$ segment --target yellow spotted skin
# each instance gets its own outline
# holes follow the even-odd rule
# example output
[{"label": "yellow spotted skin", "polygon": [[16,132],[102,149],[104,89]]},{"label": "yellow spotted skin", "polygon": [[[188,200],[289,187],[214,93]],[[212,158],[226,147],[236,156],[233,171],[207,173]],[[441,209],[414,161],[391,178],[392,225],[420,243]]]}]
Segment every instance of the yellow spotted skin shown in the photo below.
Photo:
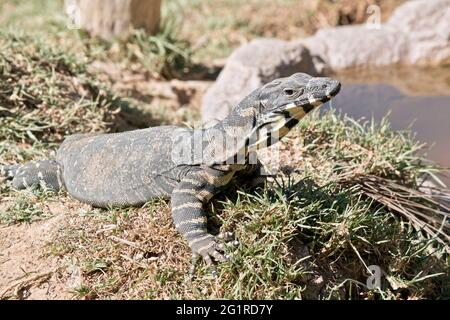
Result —
[{"label": "yellow spotted skin", "polygon": [[69,136],[59,148],[56,159],[15,165],[0,166],[0,175],[12,181],[13,187],[20,189],[44,184],[56,191],[64,187],[73,198],[98,207],[114,207],[139,206],[154,198],[170,198],[174,226],[181,233],[193,252],[194,256],[201,256],[209,265],[213,260],[225,261],[224,248],[215,237],[208,232],[205,205],[218,193],[228,186],[232,180],[238,178],[242,181],[248,181],[259,172],[259,164],[252,162],[254,151],[276,142],[289,132],[306,114],[338,93],[340,86],[339,82],[328,78],[316,78],[298,72],[290,77],[277,79],[254,91],[243,100],[227,118],[210,128],[197,130],[172,126],[163,126],[112,134],[85,134]]}]

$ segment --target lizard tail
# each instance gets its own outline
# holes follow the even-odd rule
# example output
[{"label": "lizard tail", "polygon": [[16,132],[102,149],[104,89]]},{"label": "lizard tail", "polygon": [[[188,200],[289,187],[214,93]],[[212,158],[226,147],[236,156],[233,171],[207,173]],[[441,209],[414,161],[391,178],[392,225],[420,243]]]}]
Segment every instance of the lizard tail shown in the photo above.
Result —
[{"label": "lizard tail", "polygon": [[58,191],[63,187],[62,172],[61,166],[54,160],[44,160],[46,161],[28,162],[24,164],[19,164],[0,167],[0,176],[6,177],[8,180],[12,179],[12,186],[17,189],[25,189],[23,188],[38,186],[43,183],[49,188]]},{"label": "lizard tail", "polygon": [[7,179],[13,179],[16,174],[18,170],[21,165],[6,165],[4,166],[0,166],[0,177],[3,177]]}]

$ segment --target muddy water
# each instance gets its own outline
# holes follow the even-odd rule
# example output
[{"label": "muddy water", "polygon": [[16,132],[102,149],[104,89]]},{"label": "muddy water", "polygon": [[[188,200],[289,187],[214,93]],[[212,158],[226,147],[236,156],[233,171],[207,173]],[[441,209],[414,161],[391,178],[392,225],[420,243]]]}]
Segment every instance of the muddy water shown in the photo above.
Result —
[{"label": "muddy water", "polygon": [[[426,150],[427,158],[445,167],[450,167],[450,67],[444,68],[430,68],[424,69],[410,68],[382,69],[364,73],[353,71],[334,75],[334,77],[342,81],[343,86],[341,92],[332,102],[332,107],[356,119],[369,119],[373,116],[378,121],[390,112],[389,118],[392,128],[396,130],[411,128],[415,133],[418,140],[427,144],[432,149]],[[448,174],[442,180],[450,187],[450,178]]]}]

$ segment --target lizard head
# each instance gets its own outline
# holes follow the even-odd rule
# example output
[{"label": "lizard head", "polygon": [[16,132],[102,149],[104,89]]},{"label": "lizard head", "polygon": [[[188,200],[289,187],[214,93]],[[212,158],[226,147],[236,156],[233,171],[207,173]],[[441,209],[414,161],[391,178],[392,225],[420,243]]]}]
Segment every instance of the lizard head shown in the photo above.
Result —
[{"label": "lizard head", "polygon": [[266,134],[280,138],[287,134],[306,114],[329,100],[339,92],[341,85],[339,81],[328,78],[320,77],[315,77],[302,73],[295,73],[289,77],[276,79],[260,88],[254,93],[260,105],[257,106],[254,129],[261,132],[264,127]]},{"label": "lizard head", "polygon": [[220,163],[233,159],[239,154],[248,155],[252,151],[265,148],[277,142],[291,130],[306,114],[328,101],[338,93],[341,86],[339,81],[322,77],[315,77],[302,73],[295,73],[289,77],[276,79],[255,90],[240,102],[229,116],[214,126],[206,129],[203,136],[208,137],[208,148],[212,150],[206,154],[212,154],[213,163]]}]

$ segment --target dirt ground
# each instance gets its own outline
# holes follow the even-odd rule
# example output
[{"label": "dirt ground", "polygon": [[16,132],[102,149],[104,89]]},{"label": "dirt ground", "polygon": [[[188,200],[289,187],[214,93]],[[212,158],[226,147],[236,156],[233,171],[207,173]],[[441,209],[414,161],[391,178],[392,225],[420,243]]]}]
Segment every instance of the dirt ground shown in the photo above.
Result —
[{"label": "dirt ground", "polygon": [[58,229],[63,227],[65,222],[67,208],[60,204],[51,205],[50,211],[55,215],[48,219],[30,224],[26,223],[16,225],[0,227],[0,299],[16,298],[21,299],[70,299],[72,296],[70,289],[73,281],[77,279],[68,277],[67,279],[61,278],[58,270],[64,268],[62,261],[48,252],[49,245]]}]

